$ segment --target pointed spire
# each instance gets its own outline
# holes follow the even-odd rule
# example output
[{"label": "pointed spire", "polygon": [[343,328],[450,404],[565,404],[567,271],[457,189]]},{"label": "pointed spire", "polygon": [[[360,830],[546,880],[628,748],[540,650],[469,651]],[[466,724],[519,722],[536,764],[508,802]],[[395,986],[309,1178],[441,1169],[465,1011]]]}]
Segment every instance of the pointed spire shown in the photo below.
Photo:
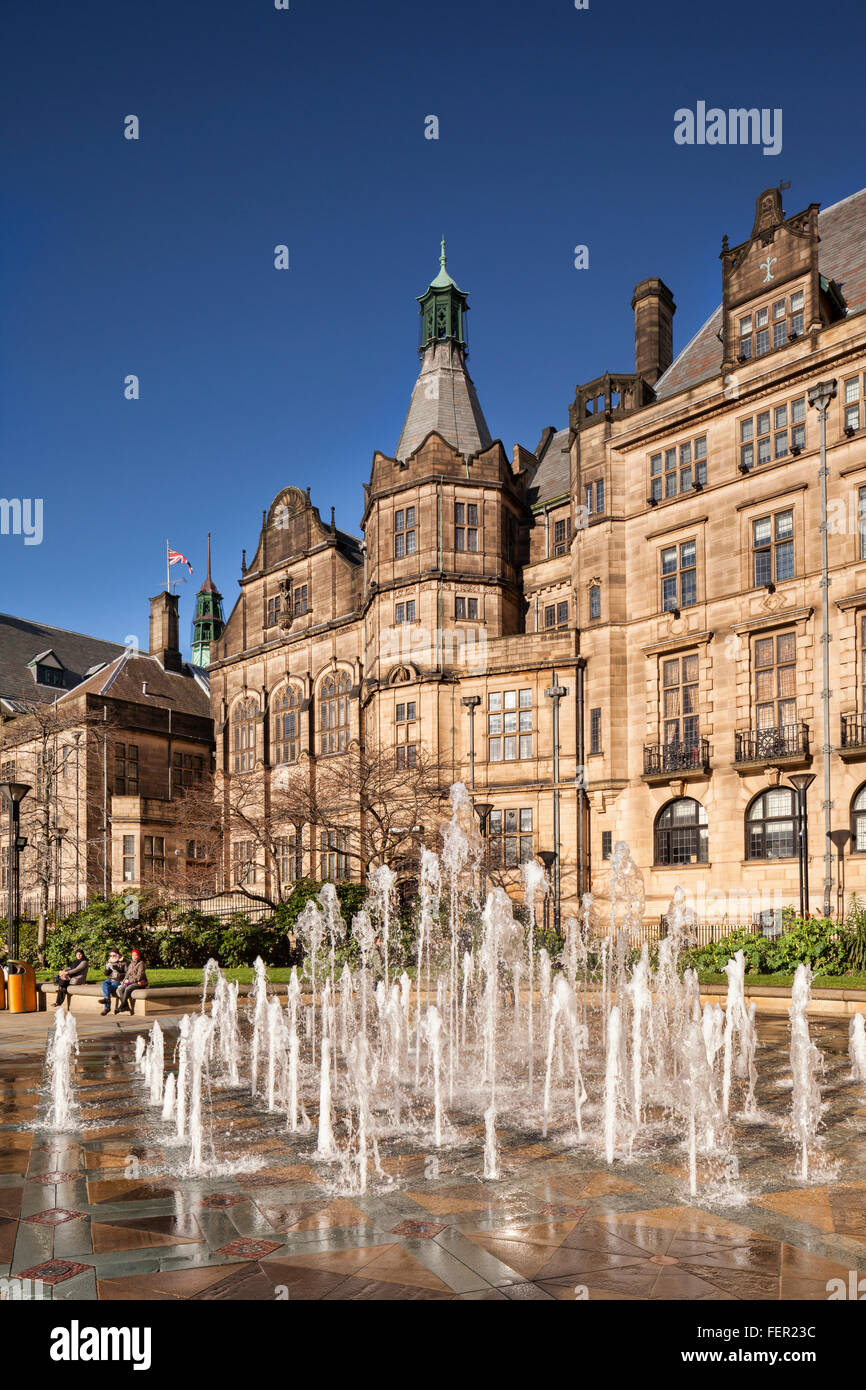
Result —
[{"label": "pointed spire", "polygon": [[419,344],[421,367],[395,456],[404,460],[434,428],[462,453],[471,454],[489,446],[491,438],[466,365],[468,351],[466,325],[467,297],[447,272],[445,235],[440,239],[440,271],[419,300],[420,327]]},{"label": "pointed spire", "polygon": [[222,598],[211,577],[211,534],[208,532],[207,549],[207,574],[196,597],[196,608],[192,626],[192,663],[203,668],[209,666],[211,644],[221,636],[224,629]]},{"label": "pointed spire", "polygon": [[465,299],[452,277],[447,273],[446,243],[444,233],[441,238],[439,263],[440,267],[438,274],[430,283],[427,294],[432,290],[452,290]]},{"label": "pointed spire", "polygon": [[217,591],[211,577],[211,533],[209,532],[207,538],[207,574],[201,588],[200,593],[216,593]]}]

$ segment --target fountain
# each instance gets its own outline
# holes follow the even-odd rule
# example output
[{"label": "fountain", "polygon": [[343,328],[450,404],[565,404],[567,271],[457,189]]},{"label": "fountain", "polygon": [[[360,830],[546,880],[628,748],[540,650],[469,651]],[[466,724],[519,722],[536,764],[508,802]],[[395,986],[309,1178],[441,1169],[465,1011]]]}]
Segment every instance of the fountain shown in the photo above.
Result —
[{"label": "fountain", "polygon": [[849,1033],[849,1054],[852,1065],[852,1080],[866,1083],[866,1018],[863,1014],[858,1012],[852,1016]]},{"label": "fountain", "polygon": [[160,1105],[163,1097],[164,1075],[164,1043],[162,1031],[158,1021],[155,1021],[151,1032],[150,1040],[146,1048],[143,1061],[143,1072],[149,1095],[149,1100],[152,1105]]},{"label": "fountain", "polygon": [[[212,1096],[241,1088],[234,1101],[273,1119],[284,1144],[306,1159],[328,1164],[330,1191],[363,1193],[386,1178],[379,1161],[379,1144],[392,1140],[465,1154],[477,1122],[484,1121],[474,1177],[500,1179],[514,1132],[538,1134],[556,1151],[581,1148],[611,1164],[648,1161],[666,1149],[682,1159],[682,1196],[742,1200],[729,1181],[721,1193],[714,1185],[720,1171],[736,1177],[735,1140],[775,1121],[757,1106],[759,1075],[756,1005],[746,1003],[746,960],[740,951],[727,964],[726,1005],[702,1001],[696,972],[683,968],[682,952],[694,942],[693,917],[678,889],[667,912],[667,932],[656,947],[632,947],[645,903],[640,875],[625,843],[615,845],[608,886],[600,879],[598,901],[585,894],[578,915],[565,919],[561,950],[551,936],[539,950],[536,923],[548,884],[539,864],[522,866],[524,921],[515,920],[515,904],[501,885],[478,897],[477,830],[468,791],[454,787],[441,858],[429,847],[421,855],[416,943],[406,969],[395,962],[394,872],[385,864],[371,871],[368,903],[351,920],[351,940],[360,953],[359,966],[338,965],[338,948],[347,935],[335,889],[327,884],[300,914],[296,928],[307,949],[305,997],[293,968],[284,1002],[258,958],[250,1008],[238,1010],[238,991],[214,960],[205,967],[201,1012],[182,1019],[168,1072],[161,1026],[136,1041],[135,1061],[151,1106],[189,1149],[186,1171],[197,1176],[225,1170],[214,1148]],[[802,1179],[807,1181],[822,1114],[821,1057],[808,1035],[809,971],[801,966],[792,993],[790,1062],[793,1080],[790,1124]],[[70,1066],[65,1016],[58,1016],[50,1055],[54,1111],[68,1120],[71,1088],[64,1102],[57,1089]],[[851,1079],[866,1081],[866,1027],[862,1013],[850,1022]],[[384,947],[383,977],[373,987],[368,966],[379,933]]]},{"label": "fountain", "polygon": [[811,995],[812,970],[809,966],[801,963],[797,967],[792,988],[790,1056],[793,1082],[791,1125],[796,1141],[800,1147],[800,1178],[806,1182],[809,1172],[809,1146],[816,1141],[823,1108],[818,1078],[823,1068],[823,1058],[810,1038],[807,1013]]},{"label": "fountain", "polygon": [[51,1101],[46,1120],[46,1128],[60,1131],[74,1129],[77,1124],[77,1108],[73,1093],[73,1070],[79,1047],[75,1017],[71,1013],[59,1008],[55,1015],[54,1026],[47,1050],[47,1072]]}]

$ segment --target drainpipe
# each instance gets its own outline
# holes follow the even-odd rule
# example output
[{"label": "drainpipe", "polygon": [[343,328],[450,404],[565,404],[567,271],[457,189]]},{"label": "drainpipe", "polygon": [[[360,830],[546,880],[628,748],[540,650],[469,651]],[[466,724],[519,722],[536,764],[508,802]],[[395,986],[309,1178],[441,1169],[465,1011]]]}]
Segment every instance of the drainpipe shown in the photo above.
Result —
[{"label": "drainpipe", "polygon": [[[109,877],[108,854],[109,841],[108,836],[108,780],[107,769],[108,747],[108,736],[106,727],[103,737],[103,855],[104,862],[103,869],[103,896],[107,902],[108,896],[108,883]],[[103,723],[107,725],[107,706],[103,705]]]},{"label": "drainpipe", "polygon": [[831,834],[832,817],[831,778],[830,672],[829,647],[831,639],[829,631],[828,515],[827,492],[828,471],[826,456],[826,426],[829,404],[837,395],[837,379],[830,379],[820,382],[808,392],[809,405],[818,410],[820,433],[820,464],[819,475],[821,503],[822,611],[822,652],[823,686],[822,693],[824,736],[823,756],[824,766],[824,789],[825,865],[823,910],[825,918],[829,917],[833,880],[833,860]]},{"label": "drainpipe", "polygon": [[443,658],[442,629],[443,600],[442,593],[443,541],[443,508],[442,489],[444,479],[440,477],[437,489],[438,531],[437,564],[438,577],[437,582],[437,614],[436,663],[439,674],[443,674],[444,662]]},{"label": "drainpipe", "polygon": [[553,701],[553,829],[555,859],[553,864],[554,916],[554,927],[557,934],[561,934],[560,926],[561,920],[560,813],[560,793],[559,789],[560,771],[559,744],[559,722],[560,700],[568,694],[568,690],[557,682],[556,669],[552,669],[552,685],[545,691],[545,695]]},{"label": "drainpipe", "polygon": [[585,712],[585,678],[586,658],[578,655],[577,663],[576,706],[577,793],[578,825],[578,871],[577,875],[578,897],[579,902],[586,891],[585,858],[585,813],[587,792],[586,781],[584,716]]}]

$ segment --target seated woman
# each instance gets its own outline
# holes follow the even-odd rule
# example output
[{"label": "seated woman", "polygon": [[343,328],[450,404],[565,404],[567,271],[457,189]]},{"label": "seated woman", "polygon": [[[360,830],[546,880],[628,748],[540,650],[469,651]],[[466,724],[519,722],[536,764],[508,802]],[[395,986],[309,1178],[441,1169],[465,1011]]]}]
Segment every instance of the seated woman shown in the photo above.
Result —
[{"label": "seated woman", "polygon": [[86,982],[89,967],[89,963],[82,948],[78,948],[75,952],[75,959],[71,965],[63,969],[53,977],[53,981],[58,987],[57,995],[55,1001],[55,1007],[60,1007],[65,1003],[69,987],[76,984],[82,984]]},{"label": "seated woman", "polygon": [[131,962],[124,978],[117,990],[114,1013],[132,1012],[129,1003],[129,998],[135,988],[146,988],[148,984],[145,963],[138,949],[133,949],[131,953]]},{"label": "seated woman", "polygon": [[109,1014],[111,1005],[111,998],[118,990],[125,977],[129,965],[116,948],[111,948],[104,969],[105,979],[102,984],[103,1004],[102,1016]]}]

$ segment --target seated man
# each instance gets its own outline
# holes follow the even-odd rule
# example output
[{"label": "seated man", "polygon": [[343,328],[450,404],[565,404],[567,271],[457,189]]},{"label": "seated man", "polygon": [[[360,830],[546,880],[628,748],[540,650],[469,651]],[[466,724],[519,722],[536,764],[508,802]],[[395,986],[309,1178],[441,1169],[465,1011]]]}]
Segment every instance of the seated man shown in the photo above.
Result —
[{"label": "seated man", "polygon": [[105,979],[102,984],[103,1004],[102,1017],[110,1012],[112,996],[116,993],[125,976],[128,966],[126,961],[116,948],[111,948],[104,969]]},{"label": "seated man", "polygon": [[129,997],[135,988],[146,988],[148,984],[145,963],[138,949],[133,949],[131,953],[131,963],[117,991],[114,1013],[132,1012],[129,1003]]},{"label": "seated man", "polygon": [[75,960],[71,965],[63,969],[53,977],[53,983],[59,985],[54,1007],[61,1007],[65,1002],[69,987],[74,984],[82,984],[86,982],[89,967],[89,963],[82,949],[78,948],[75,952]]}]

